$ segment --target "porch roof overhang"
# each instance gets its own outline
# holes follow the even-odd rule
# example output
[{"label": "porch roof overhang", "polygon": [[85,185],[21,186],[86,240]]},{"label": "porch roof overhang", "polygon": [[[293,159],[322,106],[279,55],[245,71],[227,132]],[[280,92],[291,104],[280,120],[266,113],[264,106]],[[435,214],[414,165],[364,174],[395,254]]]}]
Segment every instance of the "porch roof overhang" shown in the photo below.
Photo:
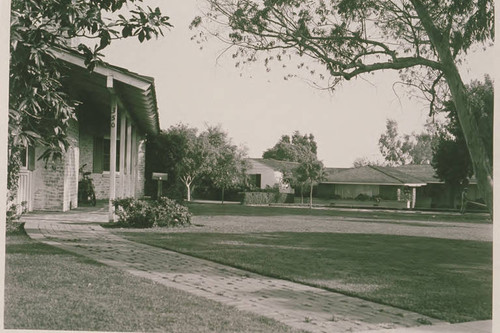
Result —
[{"label": "porch roof overhang", "polygon": [[77,98],[86,99],[90,100],[94,103],[108,107],[110,104],[110,96],[108,80],[113,78],[113,93],[117,96],[120,107],[128,112],[130,116],[136,124],[144,133],[151,134],[158,134],[160,130],[155,87],[153,78],[137,74],[122,68],[104,63],[97,64],[92,73],[88,70],[83,57],[74,50],[59,49],[52,49],[55,56],[69,65],[71,70],[67,78],[71,85],[70,89]]},{"label": "porch roof overhang", "polygon": [[392,182],[388,183],[378,182],[351,182],[345,181],[347,182],[335,181],[337,182],[322,181],[321,184],[342,185],[369,185],[378,186],[376,185],[385,186],[399,186],[416,187],[420,187],[425,186],[428,184],[426,183],[404,183]]}]

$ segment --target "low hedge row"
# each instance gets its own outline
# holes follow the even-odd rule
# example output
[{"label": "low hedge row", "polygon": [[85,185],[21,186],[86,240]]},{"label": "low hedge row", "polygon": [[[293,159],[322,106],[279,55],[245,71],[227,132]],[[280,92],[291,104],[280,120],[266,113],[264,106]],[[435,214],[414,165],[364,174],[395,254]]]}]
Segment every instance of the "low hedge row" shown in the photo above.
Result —
[{"label": "low hedge row", "polygon": [[246,205],[253,204],[262,204],[283,203],[294,203],[294,195],[289,193],[269,192],[244,192],[243,199],[242,203]]}]

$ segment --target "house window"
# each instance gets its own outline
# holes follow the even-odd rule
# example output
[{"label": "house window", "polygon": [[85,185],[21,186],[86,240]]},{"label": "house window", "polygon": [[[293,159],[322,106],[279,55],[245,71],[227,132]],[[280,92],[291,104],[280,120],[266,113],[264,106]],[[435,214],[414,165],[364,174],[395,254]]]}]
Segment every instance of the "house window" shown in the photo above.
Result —
[{"label": "house window", "polygon": [[[94,137],[93,154],[93,172],[95,173],[110,172],[110,139],[101,137]],[[120,140],[116,140],[116,171],[119,171],[120,149]]]},{"label": "house window", "polygon": [[261,174],[250,174],[249,177],[249,181],[250,185],[253,185],[257,187],[257,188],[261,188]]},{"label": "house window", "polygon": [[34,147],[29,146],[22,149],[20,153],[21,164],[21,168],[23,169],[27,169],[31,171],[35,170],[35,151]]}]

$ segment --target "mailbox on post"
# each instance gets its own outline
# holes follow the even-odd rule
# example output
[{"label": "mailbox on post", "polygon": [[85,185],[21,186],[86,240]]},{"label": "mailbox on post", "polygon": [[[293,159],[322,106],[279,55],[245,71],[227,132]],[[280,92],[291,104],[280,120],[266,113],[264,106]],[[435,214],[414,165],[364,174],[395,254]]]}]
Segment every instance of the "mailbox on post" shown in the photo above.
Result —
[{"label": "mailbox on post", "polygon": [[158,199],[160,199],[162,194],[162,181],[163,181],[168,179],[168,175],[167,173],[163,173],[153,172],[152,175],[152,179],[158,181],[157,198]]}]

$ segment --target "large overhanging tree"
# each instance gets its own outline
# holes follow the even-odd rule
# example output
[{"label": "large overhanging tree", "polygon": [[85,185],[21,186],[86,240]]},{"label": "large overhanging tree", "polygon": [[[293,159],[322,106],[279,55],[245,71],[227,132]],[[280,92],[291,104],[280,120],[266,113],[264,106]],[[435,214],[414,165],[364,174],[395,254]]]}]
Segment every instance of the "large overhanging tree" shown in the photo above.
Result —
[{"label": "large overhanging tree", "polygon": [[27,145],[36,143],[45,146],[46,150],[42,157],[48,160],[61,157],[68,146],[66,135],[69,123],[75,116],[75,107],[78,102],[71,99],[66,93],[62,83],[65,74],[64,64],[55,57],[53,51],[58,48],[70,47],[78,38],[82,43],[74,45],[85,58],[86,64],[91,71],[101,60],[103,51],[113,40],[130,37],[137,37],[141,42],[162,34],[162,28],[170,27],[169,18],[163,15],[159,9],[141,6],[142,0],[45,0],[41,1],[25,0],[12,0],[11,5],[10,40],[9,135],[9,149],[8,186],[9,190],[15,189],[20,162],[20,153]]},{"label": "large overhanging tree", "polygon": [[[311,57],[326,68],[327,76],[323,72],[318,76],[330,78],[328,83],[332,88],[343,79],[348,80],[363,74],[384,70],[397,70],[405,84],[418,88],[429,101],[431,112],[449,95],[456,106],[458,116],[471,157],[480,188],[491,211],[493,186],[492,164],[478,133],[478,125],[471,110],[469,97],[457,66],[464,58],[466,53],[480,44],[491,43],[494,38],[494,6],[492,0],[286,0],[207,0],[211,6],[204,18],[195,18],[193,26],[200,25],[204,19],[212,22],[204,26],[218,37],[236,47],[233,55],[239,63],[257,60],[261,53],[267,66],[273,61],[282,61],[295,55]],[[219,28],[214,29],[214,25],[222,24],[229,28],[229,33],[222,33]]]}]

